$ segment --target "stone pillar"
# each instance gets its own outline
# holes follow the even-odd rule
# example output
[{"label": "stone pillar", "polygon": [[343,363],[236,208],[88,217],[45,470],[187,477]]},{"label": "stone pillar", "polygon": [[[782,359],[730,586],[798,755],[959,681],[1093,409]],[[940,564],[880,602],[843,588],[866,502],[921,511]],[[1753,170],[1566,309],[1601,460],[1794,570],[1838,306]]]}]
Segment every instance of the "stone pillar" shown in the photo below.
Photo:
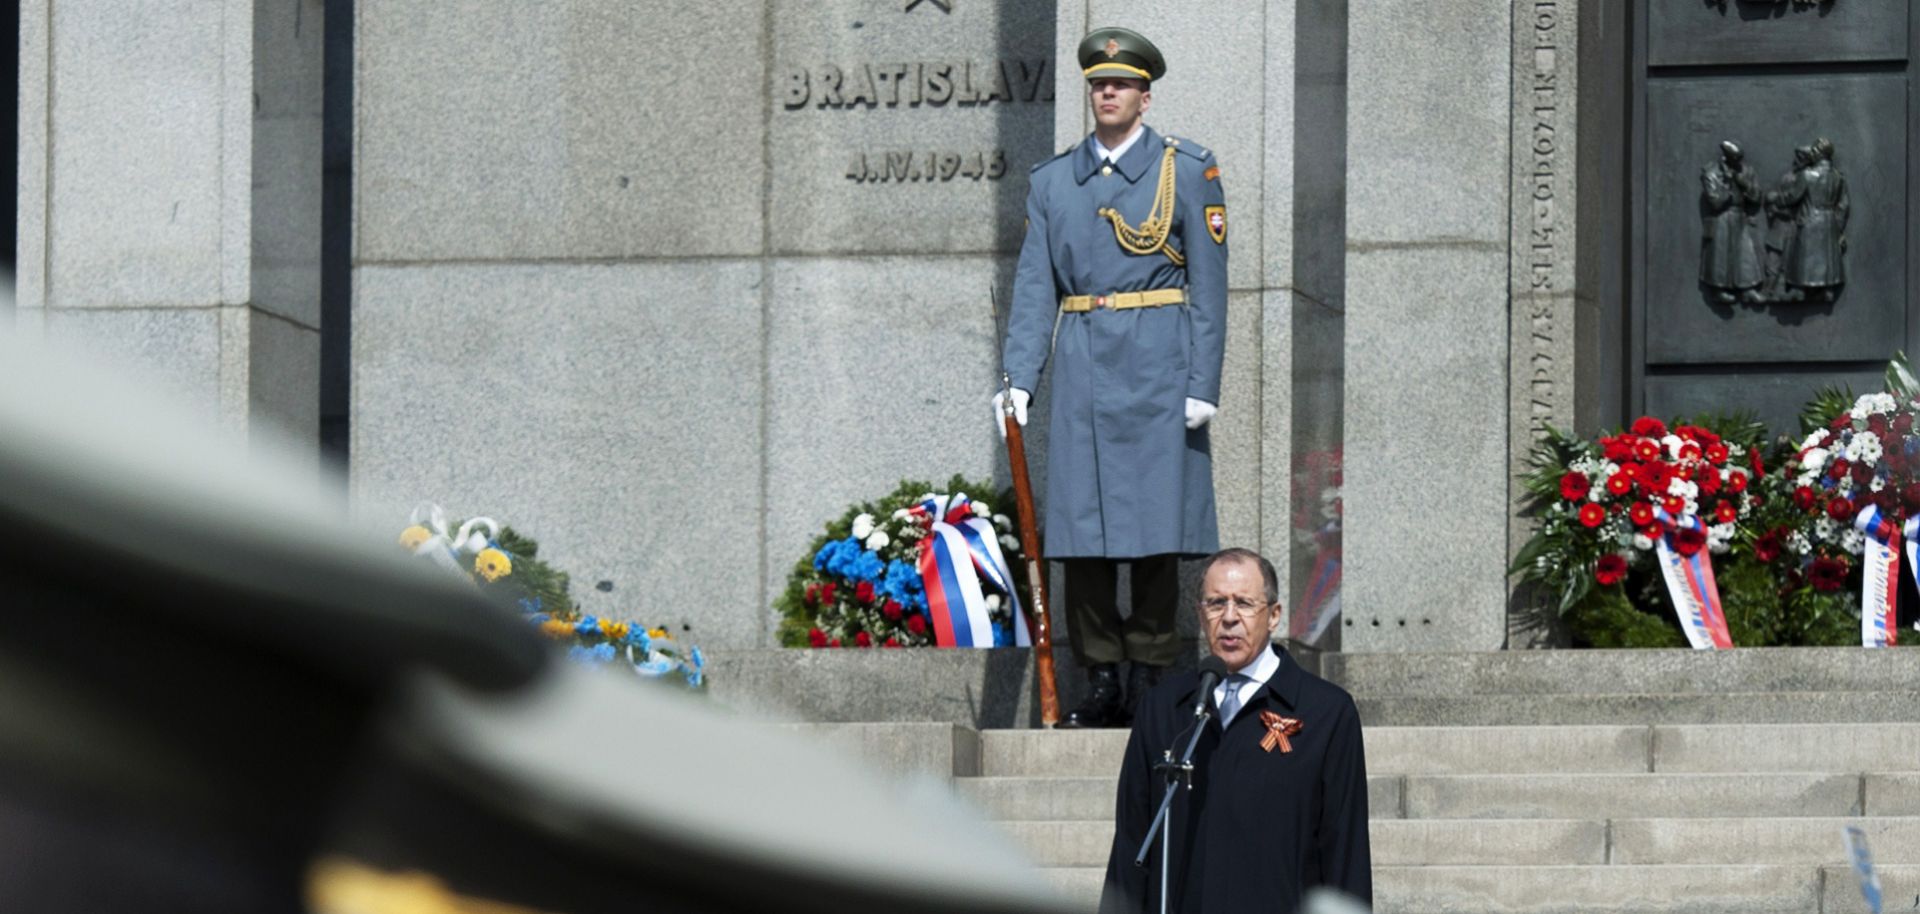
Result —
[{"label": "stone pillar", "polygon": [[271,426],[303,443],[317,439],[319,318],[318,303],[322,1],[166,0],[128,4],[102,0],[27,0],[22,4],[18,312],[19,327],[154,377],[241,435]]},{"label": "stone pillar", "polygon": [[1455,0],[1441,4],[1352,4],[1348,44],[1350,72],[1366,76],[1348,83],[1346,278],[1345,490],[1344,650],[1498,650],[1506,637],[1509,441],[1509,275],[1511,178],[1509,170],[1513,27],[1510,0]]}]

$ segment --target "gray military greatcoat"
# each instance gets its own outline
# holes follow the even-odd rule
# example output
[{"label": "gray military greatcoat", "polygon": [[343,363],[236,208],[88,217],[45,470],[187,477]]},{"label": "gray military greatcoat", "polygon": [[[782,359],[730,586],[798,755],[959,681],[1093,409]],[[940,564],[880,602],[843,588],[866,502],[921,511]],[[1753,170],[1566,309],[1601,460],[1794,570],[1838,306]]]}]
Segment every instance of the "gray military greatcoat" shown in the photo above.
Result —
[{"label": "gray military greatcoat", "polygon": [[[1129,558],[1162,554],[1206,555],[1219,548],[1208,429],[1185,429],[1185,398],[1219,402],[1225,336],[1227,251],[1224,200],[1216,160],[1204,147],[1143,128],[1144,134],[1105,175],[1090,138],[1032,170],[1027,211],[1029,221],[1017,270],[1004,360],[1015,387],[1034,392],[1051,353],[1053,366],[1044,543],[1047,556]],[[1166,149],[1174,149],[1176,203],[1167,244],[1186,258],[1180,267],[1163,253],[1135,254],[1124,249],[1099,209],[1112,206],[1137,228],[1153,208]],[[1061,313],[1062,296],[1186,288],[1187,305]]]}]

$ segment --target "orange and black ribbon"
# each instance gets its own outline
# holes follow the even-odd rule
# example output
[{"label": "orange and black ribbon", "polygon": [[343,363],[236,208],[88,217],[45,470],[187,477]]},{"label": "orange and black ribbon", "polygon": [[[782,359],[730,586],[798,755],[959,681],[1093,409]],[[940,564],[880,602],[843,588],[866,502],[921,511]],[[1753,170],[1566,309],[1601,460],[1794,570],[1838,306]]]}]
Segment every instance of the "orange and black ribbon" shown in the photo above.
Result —
[{"label": "orange and black ribbon", "polygon": [[1261,747],[1270,753],[1277,745],[1283,754],[1292,752],[1292,747],[1288,737],[1300,733],[1303,723],[1298,719],[1282,716],[1270,711],[1260,711],[1260,718],[1267,731],[1261,741]]}]

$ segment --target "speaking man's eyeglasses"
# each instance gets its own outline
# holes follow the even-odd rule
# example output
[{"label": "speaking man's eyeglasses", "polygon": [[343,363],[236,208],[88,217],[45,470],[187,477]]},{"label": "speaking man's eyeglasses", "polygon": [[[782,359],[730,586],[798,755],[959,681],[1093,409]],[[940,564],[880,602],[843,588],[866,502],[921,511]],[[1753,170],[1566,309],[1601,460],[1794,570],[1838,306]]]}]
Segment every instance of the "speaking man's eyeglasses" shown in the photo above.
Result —
[{"label": "speaking man's eyeglasses", "polygon": [[1258,612],[1266,608],[1265,604],[1238,597],[1217,596],[1200,601],[1200,605],[1208,619],[1216,619],[1225,615],[1230,607],[1240,619],[1250,619],[1256,616]]}]

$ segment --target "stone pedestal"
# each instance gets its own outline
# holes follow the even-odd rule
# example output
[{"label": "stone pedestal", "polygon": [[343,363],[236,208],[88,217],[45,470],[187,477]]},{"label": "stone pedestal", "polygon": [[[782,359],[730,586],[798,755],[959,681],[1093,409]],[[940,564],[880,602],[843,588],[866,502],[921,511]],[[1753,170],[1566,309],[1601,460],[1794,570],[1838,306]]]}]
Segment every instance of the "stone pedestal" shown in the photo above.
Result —
[{"label": "stone pedestal", "polygon": [[158,0],[131,5],[103,0],[26,0],[21,9],[20,181],[17,321],[23,332],[70,345],[168,386],[240,435],[269,426],[302,443],[317,439],[322,1]]}]

